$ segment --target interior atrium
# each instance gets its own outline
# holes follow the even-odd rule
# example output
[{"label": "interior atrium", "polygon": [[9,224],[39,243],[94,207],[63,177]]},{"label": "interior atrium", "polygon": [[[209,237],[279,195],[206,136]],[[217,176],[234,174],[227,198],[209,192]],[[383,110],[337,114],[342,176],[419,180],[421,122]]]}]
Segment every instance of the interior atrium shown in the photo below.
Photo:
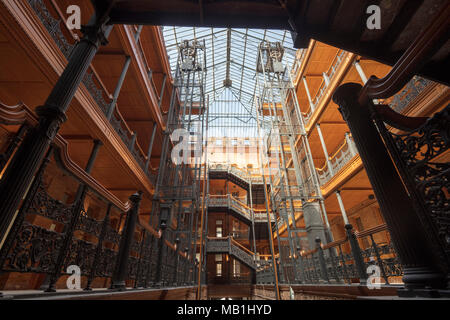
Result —
[{"label": "interior atrium", "polygon": [[[290,0],[217,1],[67,0],[0,0],[0,299],[272,300],[313,300],[449,298],[450,226],[449,192],[450,170],[449,48],[448,31],[450,3],[444,0],[318,1]],[[379,9],[381,28],[370,27]]]}]

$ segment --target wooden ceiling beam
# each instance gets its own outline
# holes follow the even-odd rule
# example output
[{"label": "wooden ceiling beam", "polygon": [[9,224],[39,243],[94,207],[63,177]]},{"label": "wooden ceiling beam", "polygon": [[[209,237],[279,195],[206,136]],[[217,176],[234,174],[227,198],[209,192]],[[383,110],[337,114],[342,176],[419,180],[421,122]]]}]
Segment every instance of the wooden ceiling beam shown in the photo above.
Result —
[{"label": "wooden ceiling beam", "polygon": [[385,34],[385,35],[381,41],[381,46],[389,49],[392,45],[398,38],[404,30],[414,15],[424,2],[423,0],[414,1],[406,0],[401,8],[395,17],[394,21],[391,24]]}]

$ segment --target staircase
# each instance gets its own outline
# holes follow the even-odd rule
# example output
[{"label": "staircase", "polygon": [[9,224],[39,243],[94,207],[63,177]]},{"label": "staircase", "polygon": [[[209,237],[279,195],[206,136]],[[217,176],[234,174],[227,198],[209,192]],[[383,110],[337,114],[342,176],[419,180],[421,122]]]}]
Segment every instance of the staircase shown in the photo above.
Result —
[{"label": "staircase", "polygon": [[228,237],[219,238],[215,238],[207,237],[206,253],[226,253],[230,255],[254,270],[256,270],[256,264],[254,260],[254,253],[249,250],[238,243],[232,237],[228,236]]},{"label": "staircase", "polygon": [[210,179],[227,179],[232,182],[238,185],[247,190],[250,185],[263,185],[263,179],[256,170],[254,170],[247,172],[236,167],[224,164],[209,164],[209,175]]},{"label": "staircase", "polygon": [[[222,195],[216,196],[208,195],[208,208],[225,208],[233,212],[236,216],[238,218],[251,225],[252,217],[252,210],[246,205],[237,199],[230,195]],[[253,210],[254,214],[255,223],[262,223],[267,222],[267,214],[265,210]],[[274,218],[273,213],[270,213],[271,222],[275,222]]]}]

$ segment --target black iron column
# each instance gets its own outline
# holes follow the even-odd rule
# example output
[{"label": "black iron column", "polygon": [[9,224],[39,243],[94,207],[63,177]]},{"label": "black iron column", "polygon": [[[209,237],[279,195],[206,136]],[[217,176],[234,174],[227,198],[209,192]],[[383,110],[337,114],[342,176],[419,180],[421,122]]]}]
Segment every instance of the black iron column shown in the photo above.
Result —
[{"label": "black iron column", "polygon": [[411,199],[406,192],[397,171],[371,118],[368,105],[360,105],[358,100],[362,85],[354,83],[347,83],[339,87],[333,95],[333,101],[340,106],[339,110],[349,127],[377,199],[382,213],[388,227],[394,246],[402,264],[404,272],[403,280],[407,291],[400,291],[399,294],[413,294],[413,289],[428,288],[438,288],[445,285],[445,276],[435,268],[433,250],[417,215]]},{"label": "black iron column", "polygon": [[61,124],[66,120],[65,114],[73,97],[100,45],[107,44],[106,40],[112,30],[112,25],[106,25],[107,20],[102,12],[100,18],[93,17],[89,25],[82,28],[84,35],[80,42],[74,48],[68,64],[51,92],[44,105],[36,108],[36,112],[39,118],[39,124],[27,132],[22,143],[18,148],[5,172],[3,177],[0,181],[0,241],[4,238],[8,229],[11,224],[20,201],[24,198],[28,187],[34,175],[41,163],[50,144],[57,133]]},{"label": "black iron column", "polygon": [[328,275],[327,268],[324,256],[324,254],[323,250],[321,246],[321,239],[318,237],[317,236],[315,240],[316,244],[316,247],[318,254],[319,263],[323,280],[329,283],[329,279]]},{"label": "black iron column", "polygon": [[130,196],[130,200],[132,204],[132,208],[128,211],[123,232],[121,238],[115,271],[112,280],[111,289],[118,289],[121,291],[126,289],[126,284],[125,282],[127,274],[128,261],[135,230],[138,214],[140,203],[142,199],[142,192],[140,191]]},{"label": "black iron column", "polygon": [[159,240],[158,247],[157,264],[156,268],[155,285],[157,287],[162,287],[162,265],[164,250],[165,236],[165,232],[167,228],[169,223],[171,206],[165,203],[160,205],[160,231],[161,235]]},{"label": "black iron column", "polygon": [[345,227],[347,236],[351,249],[351,250],[353,257],[355,266],[359,276],[360,282],[361,285],[365,285],[367,282],[367,278],[368,274],[367,274],[365,265],[364,260],[362,256],[360,247],[358,242],[353,231],[353,228],[351,224],[346,224]]}]

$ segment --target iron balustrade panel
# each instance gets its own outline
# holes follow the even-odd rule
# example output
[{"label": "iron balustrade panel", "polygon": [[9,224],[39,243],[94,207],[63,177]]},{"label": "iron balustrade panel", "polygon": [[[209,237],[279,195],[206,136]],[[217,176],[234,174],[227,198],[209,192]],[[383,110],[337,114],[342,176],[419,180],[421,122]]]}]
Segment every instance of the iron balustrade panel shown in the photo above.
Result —
[{"label": "iron balustrade panel", "polygon": [[75,226],[75,231],[79,230],[85,233],[90,234],[98,238],[99,238],[101,233],[103,222],[103,221],[90,217],[89,216],[85,211],[86,210],[82,209],[78,221],[76,228]]},{"label": "iron balustrade panel", "polygon": [[127,279],[130,279],[135,280],[137,277],[139,262],[139,258],[134,256],[130,256],[128,257],[127,270]]},{"label": "iron balustrade panel", "polygon": [[228,238],[224,238],[222,239],[213,239],[215,240],[208,239],[206,249],[207,247],[207,253],[228,253],[229,251],[229,243]]},{"label": "iron balustrade panel", "polygon": [[[0,258],[0,267],[2,271],[52,273],[55,265],[58,253],[61,248],[64,236],[63,232],[56,231],[56,226],[62,229],[68,224],[72,216],[74,205],[72,204],[67,205],[55,199],[48,194],[42,177],[42,172],[34,179],[36,179],[15,220],[1,251]],[[46,221],[52,221],[54,230],[30,223],[28,220],[36,216],[44,217]]]},{"label": "iron balustrade panel", "polygon": [[60,273],[65,274],[67,269],[71,265],[75,265],[79,267],[82,275],[89,275],[92,269],[97,246],[95,243],[94,243],[79,239],[72,239],[72,240],[66,254]]},{"label": "iron balustrade panel", "polygon": [[229,254],[235,257],[239,260],[246,264],[248,266],[254,269],[255,267],[254,258],[253,260],[253,255],[251,255],[236,245],[232,243],[231,242],[230,250]]},{"label": "iron balustrade panel", "polygon": [[4,262],[1,269],[2,272],[21,272],[44,273],[50,274],[54,271],[54,267],[56,263],[57,255],[62,245],[63,235],[57,232],[48,230],[42,227],[37,226],[24,221],[19,228],[18,232],[15,237],[9,251],[5,245],[2,250],[2,256],[1,258]]},{"label": "iron balustrade panel", "polygon": [[[373,116],[378,129],[397,168],[411,197],[425,231],[432,240],[432,244],[439,259],[440,267],[448,272],[450,268],[450,221],[449,217],[450,207],[449,189],[450,183],[450,164],[448,160],[450,141],[450,104],[427,120],[424,124],[413,130],[405,128],[391,120],[384,118],[376,112],[378,107],[374,106]],[[394,133],[388,129],[387,124],[404,132],[402,133]]]},{"label": "iron balustrade panel", "polygon": [[28,0],[29,4],[41,21],[44,26],[52,37],[56,44],[67,59],[69,58],[75,45],[68,42],[66,36],[62,33],[61,25],[64,25],[63,21],[56,19],[52,16],[43,0]]},{"label": "iron balustrade panel", "polygon": [[117,259],[118,253],[116,250],[108,248],[102,248],[98,264],[96,267],[96,271],[95,276],[98,277],[107,278],[111,278],[113,275],[115,264],[114,264]]},{"label": "iron balustrade panel", "polygon": [[413,76],[413,77],[406,85],[401,91],[394,95],[390,102],[389,101],[389,105],[395,112],[402,113],[408,105],[418,97],[424,90],[426,88],[434,82],[427,79],[417,76]]}]

